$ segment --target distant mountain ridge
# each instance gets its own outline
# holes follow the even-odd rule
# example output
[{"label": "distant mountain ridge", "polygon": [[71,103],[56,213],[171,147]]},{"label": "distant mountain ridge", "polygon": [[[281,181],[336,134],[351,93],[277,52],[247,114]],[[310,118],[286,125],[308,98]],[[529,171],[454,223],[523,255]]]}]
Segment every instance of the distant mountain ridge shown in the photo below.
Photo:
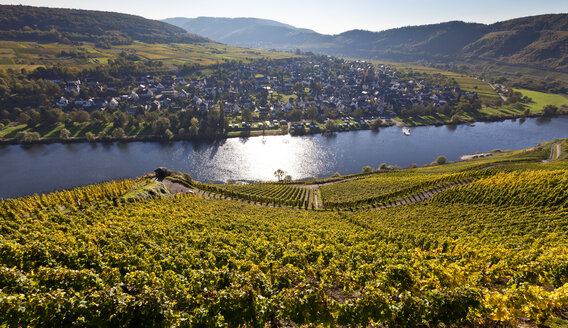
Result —
[{"label": "distant mountain ridge", "polygon": [[209,17],[164,19],[164,21],[219,42],[240,46],[285,50],[301,49],[330,55],[374,59],[403,60],[479,60],[531,66],[538,66],[550,69],[568,70],[568,14],[549,14],[513,19],[489,25],[456,21],[428,25],[404,27],[377,32],[353,30],[336,35],[325,35],[309,30],[296,28],[292,26],[274,21],[250,18],[213,18]]},{"label": "distant mountain ridge", "polygon": [[237,46],[288,49],[289,47],[294,48],[293,44],[299,41],[304,42],[312,42],[323,36],[311,30],[299,28],[272,20],[253,18],[226,18],[208,17],[186,18],[178,17],[176,18],[169,18],[162,21],[182,28],[195,34],[202,35],[219,42]]},{"label": "distant mountain ridge", "polygon": [[147,19],[139,16],[110,12],[26,6],[18,5],[0,5],[0,40],[43,42],[62,42],[87,41],[114,44],[126,44],[135,41],[150,43],[183,43],[212,42],[206,38],[189,33],[183,29],[176,26],[159,21]]}]

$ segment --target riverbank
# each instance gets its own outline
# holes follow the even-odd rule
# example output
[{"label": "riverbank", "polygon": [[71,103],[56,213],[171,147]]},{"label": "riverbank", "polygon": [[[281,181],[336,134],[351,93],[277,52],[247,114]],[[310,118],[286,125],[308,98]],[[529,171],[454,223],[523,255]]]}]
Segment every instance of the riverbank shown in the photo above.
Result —
[{"label": "riverbank", "polygon": [[332,176],[337,172],[342,176],[359,173],[365,165],[377,169],[383,162],[388,166],[411,167],[414,163],[419,167],[432,162],[441,154],[449,161],[458,161],[460,156],[477,152],[489,152],[494,149],[522,149],[533,146],[545,141],[568,137],[568,117],[545,120],[530,118],[525,121],[510,121],[439,127],[432,126],[411,128],[411,136],[403,136],[400,127],[382,128],[378,133],[370,131],[358,131],[328,135],[316,134],[308,137],[274,136],[191,141],[153,142],[78,143],[26,145],[6,145],[0,147],[0,167],[11,173],[0,176],[0,197],[15,197],[36,192],[45,192],[105,181],[139,176],[157,167],[163,166],[178,171],[187,172],[197,181],[221,183],[230,179],[234,181],[275,181],[274,171],[282,169],[295,180]]},{"label": "riverbank", "polygon": [[[243,138],[267,136],[277,136],[290,135],[295,136],[325,134],[340,132],[349,132],[367,130],[373,130],[369,125],[365,126],[340,128],[333,131],[327,131],[320,128],[312,130],[309,127],[301,131],[291,131],[279,129],[251,130],[228,131],[223,135],[216,138],[192,137],[183,137],[175,135],[171,138],[165,138],[159,135],[146,135],[126,136],[119,138],[114,138],[110,136],[106,136],[101,138],[89,139],[86,137],[70,137],[66,138],[54,137],[39,137],[39,139],[22,141],[18,138],[0,138],[0,145],[14,145],[21,144],[25,145],[62,143],[62,144],[85,143],[108,143],[119,142],[123,143],[140,142],[161,142],[184,141],[212,141],[233,138]],[[568,108],[560,109],[555,115],[545,115],[542,113],[519,114],[480,116],[477,120],[471,119],[462,119],[457,121],[453,121],[440,118],[437,119],[432,116],[415,118],[411,117],[405,118],[397,117],[390,121],[384,120],[376,125],[376,130],[393,126],[404,127],[435,126],[455,126],[480,122],[502,122],[506,120],[537,118],[554,118],[563,117],[568,115]]]}]

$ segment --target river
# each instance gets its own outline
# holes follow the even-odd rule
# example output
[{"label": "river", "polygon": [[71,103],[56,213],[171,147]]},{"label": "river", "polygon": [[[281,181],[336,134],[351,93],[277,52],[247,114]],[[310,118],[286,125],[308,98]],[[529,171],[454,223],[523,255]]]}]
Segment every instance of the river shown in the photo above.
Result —
[{"label": "river", "polygon": [[410,127],[411,136],[404,136],[398,127],[381,128],[379,132],[361,131],[336,133],[330,136],[318,135],[297,137],[287,136],[277,136],[237,138],[208,142],[190,142],[184,141],[165,143],[147,142],[95,144],[52,144],[25,146],[20,145],[0,146],[0,198],[10,198],[29,194],[46,192],[115,179],[137,177],[160,166],[189,173],[193,178],[202,181],[223,182],[229,179],[251,181],[275,180],[273,172],[280,168],[295,179],[328,176],[334,173],[349,174],[360,172],[362,166],[369,165],[375,168],[384,163],[406,167],[414,163],[421,165],[430,163],[439,155],[444,155],[451,161],[458,160],[460,155],[497,149],[520,149],[530,147],[544,141],[568,137],[568,117],[550,119],[509,120],[500,122],[478,123],[474,125]]}]

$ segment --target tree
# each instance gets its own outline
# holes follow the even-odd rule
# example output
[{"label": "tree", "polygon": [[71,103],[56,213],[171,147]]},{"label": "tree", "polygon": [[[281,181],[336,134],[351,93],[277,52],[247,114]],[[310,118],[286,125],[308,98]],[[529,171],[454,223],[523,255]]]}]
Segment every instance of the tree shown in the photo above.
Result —
[{"label": "tree", "polygon": [[378,169],[381,170],[386,170],[387,168],[387,164],[385,163],[381,163]]},{"label": "tree", "polygon": [[364,116],[364,113],[362,109],[360,108],[358,108],[354,110],[353,115],[354,117],[358,117],[359,118]]},{"label": "tree", "polygon": [[193,117],[191,120],[191,124],[189,130],[189,136],[191,137],[195,137],[198,135],[199,131],[199,121],[197,118]]},{"label": "tree", "polygon": [[242,120],[245,122],[250,123],[252,120],[252,114],[249,108],[244,108],[242,112]]},{"label": "tree", "polygon": [[543,107],[543,114],[548,116],[549,115],[553,115],[557,113],[558,107],[554,105],[547,105]]},{"label": "tree", "polygon": [[284,181],[287,182],[291,182],[292,180],[292,176],[290,175],[285,175],[284,177]]},{"label": "tree", "polygon": [[373,170],[371,166],[365,166],[363,167],[361,172],[364,173],[369,173],[373,172]]},{"label": "tree", "polygon": [[301,109],[294,109],[288,113],[288,119],[291,121],[298,121],[302,119],[303,113]]},{"label": "tree", "polygon": [[125,131],[120,127],[116,127],[112,132],[112,137],[115,139],[120,139],[124,138],[125,134]]},{"label": "tree", "polygon": [[445,156],[441,155],[437,157],[435,161],[436,164],[441,165],[445,164],[447,162],[447,158]]},{"label": "tree", "polygon": [[69,138],[71,134],[69,130],[65,128],[64,128],[60,130],[59,136],[61,139],[65,139],[65,140]]},{"label": "tree", "polygon": [[325,126],[326,131],[331,132],[333,132],[337,130],[337,124],[334,120],[328,119]]},{"label": "tree", "polygon": [[277,177],[278,181],[282,181],[283,177],[286,173],[286,172],[281,169],[277,169],[274,173],[275,177]]},{"label": "tree", "polygon": [[95,136],[92,132],[89,132],[85,133],[85,135],[86,139],[90,142],[94,142],[96,138]]},{"label": "tree", "polygon": [[318,115],[318,111],[316,107],[314,106],[310,106],[306,111],[306,116],[309,120],[314,121],[317,117]]},{"label": "tree", "polygon": [[174,136],[174,134],[168,129],[166,129],[164,133],[164,138],[168,140],[171,140]]},{"label": "tree", "polygon": [[18,123],[23,124],[27,124],[30,120],[31,119],[29,115],[23,112],[18,115]]},{"label": "tree", "polygon": [[152,127],[154,131],[155,134],[162,134],[167,130],[170,128],[171,124],[169,119],[165,117],[161,117],[152,123]]}]

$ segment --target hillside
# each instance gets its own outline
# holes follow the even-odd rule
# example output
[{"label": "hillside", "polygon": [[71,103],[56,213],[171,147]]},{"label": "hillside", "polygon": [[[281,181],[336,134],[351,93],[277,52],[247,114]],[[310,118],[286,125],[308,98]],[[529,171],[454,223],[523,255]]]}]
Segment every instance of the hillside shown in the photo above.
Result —
[{"label": "hillside", "polygon": [[183,18],[179,17],[177,18],[170,18],[163,21],[183,28],[194,33],[205,36],[216,41],[237,46],[262,48],[269,49],[294,49],[298,43],[303,44],[319,44],[331,41],[331,37],[319,34],[311,30],[298,28],[285,24],[271,20],[252,18],[221,18],[211,17]]},{"label": "hillside", "polygon": [[189,33],[182,29],[166,23],[148,19],[138,16],[109,12],[67,9],[24,6],[0,5],[0,40],[46,42],[60,42],[64,43],[79,42],[98,42],[102,45],[106,44],[117,45],[130,44],[134,41],[149,43],[184,43],[211,42],[208,39]]},{"label": "hillside", "polygon": [[444,61],[449,60],[480,60],[484,61],[544,68],[555,70],[568,70],[568,14],[544,15],[521,18],[488,25],[455,21],[437,24],[404,27],[378,32],[354,30],[331,36],[298,29],[282,24],[272,28],[259,21],[247,19],[248,24],[245,30],[235,29],[230,19],[201,19],[198,26],[187,24],[188,20],[175,19],[170,22],[191,32],[198,32],[219,42],[238,45],[287,50],[299,48],[329,55],[400,61],[417,60]]},{"label": "hillside", "polygon": [[[433,198],[381,209],[302,210],[270,205],[260,206],[261,201],[218,199],[208,192],[171,194],[173,183],[196,188],[202,186],[185,175],[172,174],[161,181],[150,180],[151,175],[135,180],[116,181],[44,195],[38,195],[0,202],[0,250],[0,324],[7,326],[90,326],[183,327],[350,326],[414,327],[418,326],[487,327],[503,326],[560,327],[568,324],[564,316],[568,303],[568,210],[568,196],[564,188],[568,180],[565,140],[543,144],[535,148],[452,164],[408,170],[405,180],[381,171],[362,178],[357,187],[350,182],[358,177],[338,177],[335,186],[356,196],[361,188],[383,192],[385,185],[412,186],[411,174],[439,176],[458,173],[484,173],[463,186],[439,190]],[[541,163],[558,144],[561,150],[551,163]]]}]

